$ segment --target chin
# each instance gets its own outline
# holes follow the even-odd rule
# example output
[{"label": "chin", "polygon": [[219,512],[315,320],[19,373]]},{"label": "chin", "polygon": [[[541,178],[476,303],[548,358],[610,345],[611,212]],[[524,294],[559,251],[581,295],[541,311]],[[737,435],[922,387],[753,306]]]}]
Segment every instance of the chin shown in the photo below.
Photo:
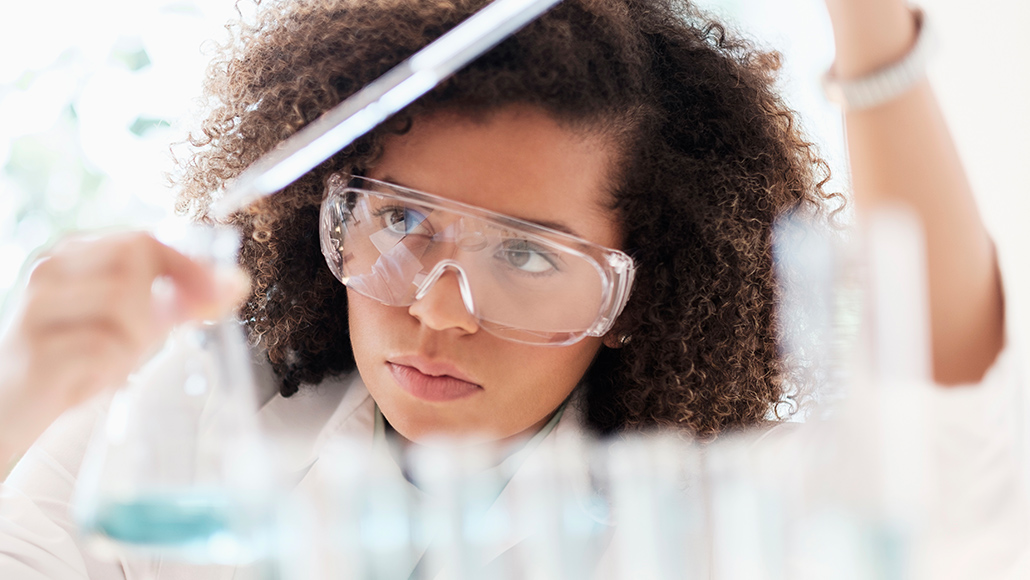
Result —
[{"label": "chin", "polygon": [[465,414],[449,412],[450,410],[436,405],[414,402],[384,401],[376,398],[382,413],[393,429],[403,437],[409,441],[421,444],[428,444],[459,441],[481,443],[503,439],[505,435],[487,427],[479,425]]}]

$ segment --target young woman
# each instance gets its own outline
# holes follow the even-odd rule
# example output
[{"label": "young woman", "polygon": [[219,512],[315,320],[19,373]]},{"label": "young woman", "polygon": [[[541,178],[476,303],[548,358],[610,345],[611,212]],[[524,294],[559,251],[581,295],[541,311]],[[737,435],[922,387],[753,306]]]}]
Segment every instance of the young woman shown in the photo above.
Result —
[{"label": "young woman", "polygon": [[[246,294],[238,314],[270,364],[280,395],[268,404],[285,418],[350,433],[370,432],[377,413],[404,441],[464,433],[517,442],[560,428],[600,433],[662,425],[703,437],[767,422],[786,393],[794,372],[777,358],[771,230],[775,217],[791,212],[825,216],[840,204],[822,188],[827,171],[772,88],[778,58],[754,49],[684,2],[673,0],[572,0],[563,3],[380,127],[276,195],[232,217],[244,240],[240,261],[251,285],[206,269],[142,234],[70,239],[54,249],[33,271],[19,316],[0,349],[0,436],[6,457],[22,449],[65,409],[121,381],[176,321],[221,313]],[[202,218],[217,189],[270,148],[480,8],[483,2],[373,2],[305,0],[264,6],[256,23],[236,28],[236,38],[210,70],[208,90],[215,104],[184,167],[180,209]],[[849,147],[858,206],[908,203],[924,221],[929,251],[935,377],[944,385],[978,381],[1003,347],[1002,298],[993,252],[927,83],[916,80],[868,107],[847,112]],[[0,564],[28,577],[31,569],[117,578],[124,573],[77,552],[65,511],[88,420],[56,426],[28,455],[8,484],[4,502],[26,506],[0,544],[0,554],[36,554]],[[842,84],[866,80],[909,55],[920,33],[919,17],[899,0],[828,0],[839,50],[832,75]],[[171,312],[154,313],[149,290],[158,276],[173,280],[179,300]],[[32,528],[52,531],[51,540],[33,539]],[[41,496],[33,486],[61,480]]]}]

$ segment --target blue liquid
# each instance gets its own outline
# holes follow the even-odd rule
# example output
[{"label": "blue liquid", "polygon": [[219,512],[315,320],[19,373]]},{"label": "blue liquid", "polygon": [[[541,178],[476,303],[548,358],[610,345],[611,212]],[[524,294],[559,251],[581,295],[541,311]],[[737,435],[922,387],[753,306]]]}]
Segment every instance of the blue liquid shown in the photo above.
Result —
[{"label": "blue liquid", "polygon": [[225,498],[209,494],[202,495],[170,494],[138,497],[130,500],[106,502],[99,505],[94,517],[88,526],[90,532],[105,536],[117,542],[142,546],[184,547],[190,545],[205,544],[213,537],[220,534],[231,534],[235,531],[233,511]]}]

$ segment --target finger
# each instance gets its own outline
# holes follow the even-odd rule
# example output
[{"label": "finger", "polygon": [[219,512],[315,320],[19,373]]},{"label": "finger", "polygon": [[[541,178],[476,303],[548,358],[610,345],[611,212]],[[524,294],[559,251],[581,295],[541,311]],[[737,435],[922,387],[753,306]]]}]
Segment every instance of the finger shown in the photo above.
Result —
[{"label": "finger", "polygon": [[38,334],[56,328],[73,328],[101,323],[112,328],[122,335],[127,347],[147,351],[159,338],[162,330],[158,327],[148,288],[135,281],[114,277],[91,278],[73,286],[48,286],[34,289],[27,298],[24,319],[27,332]]},{"label": "finger", "polygon": [[[26,400],[35,401],[38,406],[66,408],[69,402],[78,401],[99,389],[127,376],[136,357],[125,346],[124,338],[113,329],[99,322],[93,325],[82,324],[74,327],[56,327],[32,336],[23,336],[18,340],[5,345],[9,363],[4,370],[16,378],[13,384],[31,388],[23,393]],[[102,376],[108,379],[102,386],[97,379]]]},{"label": "finger", "polygon": [[125,296],[149,296],[154,288],[161,289],[163,285],[154,281],[170,281],[171,290],[168,296],[156,295],[158,310],[157,323],[164,328],[187,319],[219,318],[249,294],[249,279],[237,269],[221,269],[196,261],[165,245],[144,232],[130,232],[99,238],[80,236],[64,240],[56,245],[35,268],[29,284],[41,287],[55,285],[79,288],[99,278],[109,278],[125,287]]},{"label": "finger", "polygon": [[74,327],[56,328],[38,338],[32,349],[31,376],[41,395],[51,404],[66,408],[84,401],[107,387],[120,386],[137,366],[142,353],[126,347],[124,335],[116,328],[100,320],[92,324],[81,324]]},{"label": "finger", "polygon": [[216,268],[196,261],[157,241],[152,239],[152,247],[161,275],[169,278],[175,289],[177,302],[175,315],[178,319],[193,318],[216,318],[222,316],[246,297],[249,293],[249,279],[238,268]]},{"label": "finger", "polygon": [[100,236],[77,233],[64,237],[52,247],[43,253],[34,268],[30,280],[34,278],[52,282],[57,280],[72,281],[96,275],[123,273],[134,265],[138,267],[138,261],[132,259],[133,254],[139,253],[140,242],[150,236],[143,232],[126,232],[119,234]]}]

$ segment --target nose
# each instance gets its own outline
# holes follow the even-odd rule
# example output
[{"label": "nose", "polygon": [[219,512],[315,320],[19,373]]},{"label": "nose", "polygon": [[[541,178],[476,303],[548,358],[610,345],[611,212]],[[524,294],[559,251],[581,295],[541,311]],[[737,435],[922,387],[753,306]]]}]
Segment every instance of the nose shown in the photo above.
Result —
[{"label": "nose", "polygon": [[437,331],[456,329],[468,334],[478,331],[479,325],[462,292],[462,273],[452,268],[447,268],[427,280],[417,296],[415,301],[409,308],[409,314],[419,320],[421,324]]}]

